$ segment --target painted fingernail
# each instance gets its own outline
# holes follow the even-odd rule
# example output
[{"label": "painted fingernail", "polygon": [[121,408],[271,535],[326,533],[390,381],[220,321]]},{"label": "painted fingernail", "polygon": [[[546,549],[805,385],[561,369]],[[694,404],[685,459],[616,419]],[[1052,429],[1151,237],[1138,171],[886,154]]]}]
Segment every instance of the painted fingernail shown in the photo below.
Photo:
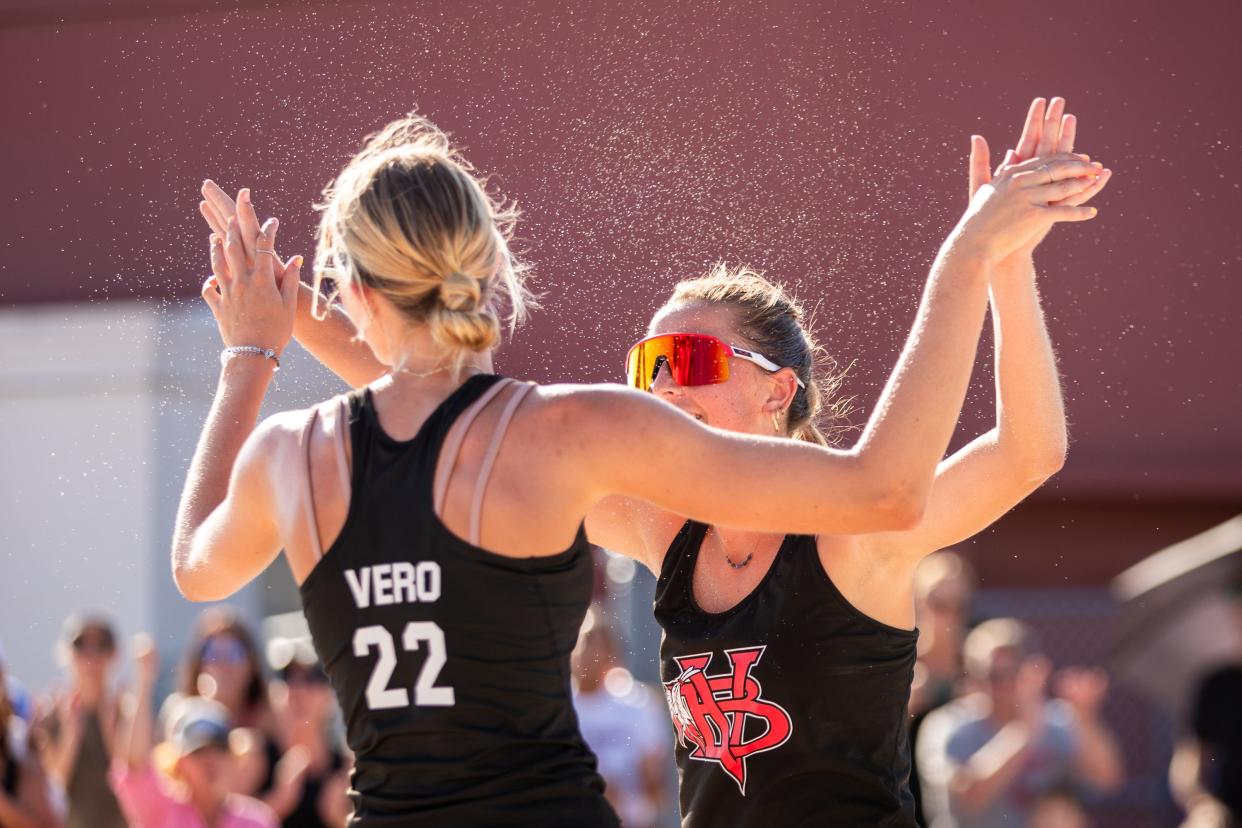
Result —
[{"label": "painted fingernail", "polygon": [[1096,168],[1101,169],[1103,168],[1103,164],[1100,162],[1092,162],[1092,166]]},{"label": "painted fingernail", "polygon": [[1089,208],[1089,213],[1090,217],[1094,218],[1098,213],[1098,212],[1097,208],[1093,207]]},{"label": "painted fingernail", "polygon": [[294,263],[295,269],[301,269],[303,262],[303,257],[300,255],[295,256]]}]

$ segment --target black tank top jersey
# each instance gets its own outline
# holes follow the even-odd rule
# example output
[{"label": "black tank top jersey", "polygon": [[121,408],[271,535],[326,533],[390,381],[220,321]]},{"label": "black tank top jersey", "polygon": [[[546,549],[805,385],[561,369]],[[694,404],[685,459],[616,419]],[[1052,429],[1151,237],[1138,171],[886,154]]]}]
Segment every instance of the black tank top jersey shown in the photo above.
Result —
[{"label": "black tank top jersey", "polygon": [[352,463],[349,507],[342,531],[299,589],[312,638],[344,714],[349,745],[356,755],[350,795],[355,809],[351,825],[372,828],[395,826],[616,826],[619,821],[604,799],[595,759],[580,735],[570,690],[570,656],[591,598],[593,564],[583,528],[569,549],[551,557],[515,559],[489,553],[452,534],[433,510],[433,478],[442,442],[454,420],[500,378],[489,374],[470,377],[439,406],[411,441],[395,441],[381,430],[369,390],[355,391],[348,400]]},{"label": "black tank top jersey", "polygon": [[892,628],[866,616],[846,601],[821,566],[813,537],[787,535],[765,578],[746,598],[724,613],[708,613],[699,608],[692,595],[692,572],[708,527],[688,521],[667,552],[657,586],[655,615],[663,630],[660,668],[676,734],[683,827],[726,826],[916,826],[908,783],[910,764],[907,729],[909,693],[915,664],[917,632]]}]

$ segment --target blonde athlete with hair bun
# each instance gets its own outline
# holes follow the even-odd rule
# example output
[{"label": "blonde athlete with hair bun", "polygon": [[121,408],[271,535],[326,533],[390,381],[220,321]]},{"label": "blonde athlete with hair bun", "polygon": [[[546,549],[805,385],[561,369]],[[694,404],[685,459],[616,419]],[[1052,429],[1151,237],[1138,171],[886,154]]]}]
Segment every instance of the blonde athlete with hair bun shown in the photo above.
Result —
[{"label": "blonde athlete with hair bun", "polygon": [[[590,597],[589,531],[656,568],[680,521],[754,532],[836,537],[913,529],[919,524],[937,463],[947,446],[967,386],[992,266],[1058,221],[1088,219],[1093,210],[1049,203],[1083,191],[1094,168],[1066,154],[1003,169],[974,199],[933,266],[908,344],[857,447],[839,451],[775,436],[784,412],[764,403],[774,383],[795,387],[791,369],[755,370],[771,361],[742,345],[701,367],[743,396],[710,428],[643,391],[615,386],[539,386],[494,376],[490,352],[498,340],[498,302],[519,318],[524,304],[521,274],[506,245],[509,219],[434,126],[411,116],[373,137],[328,190],[322,216],[316,283],[339,291],[347,318],[331,311],[306,343],[360,389],[307,410],[278,414],[254,428],[262,398],[295,323],[311,328],[298,303],[297,260],[279,267],[274,255],[275,221],[259,226],[245,190],[238,205],[208,182],[202,209],[217,231],[212,244],[213,283],[203,286],[226,346],[220,385],[189,474],[174,537],[172,572],[182,592],[194,601],[224,598],[257,576],[283,547],[299,589],[314,641],[345,714],[350,745],[357,755],[352,792],[356,825],[601,825],[616,824],[571,709],[569,658]],[[758,536],[753,574],[773,559],[764,534]],[[734,720],[743,740],[758,738],[742,714]],[[738,671],[735,698],[756,688]],[[622,514],[634,523],[632,537],[621,530]],[[870,758],[853,773],[864,781]],[[348,344],[357,329],[365,345]]]}]

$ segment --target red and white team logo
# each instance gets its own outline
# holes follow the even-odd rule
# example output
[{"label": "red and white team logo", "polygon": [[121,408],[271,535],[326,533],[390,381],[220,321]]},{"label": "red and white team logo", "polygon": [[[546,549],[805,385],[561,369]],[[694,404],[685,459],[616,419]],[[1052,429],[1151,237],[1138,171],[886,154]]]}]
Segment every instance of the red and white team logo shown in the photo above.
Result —
[{"label": "red and white team logo", "polygon": [[729,662],[729,671],[708,676],[706,670],[713,657],[711,652],[673,658],[681,671],[678,679],[663,683],[678,740],[683,747],[693,746],[689,756],[697,761],[716,762],[737,784],[744,796],[747,776],[746,759],[753,754],[772,750],[787,742],[792,732],[792,721],[787,711],[777,703],[762,698],[762,685],[751,673],[762,657],[766,645],[723,651]]}]

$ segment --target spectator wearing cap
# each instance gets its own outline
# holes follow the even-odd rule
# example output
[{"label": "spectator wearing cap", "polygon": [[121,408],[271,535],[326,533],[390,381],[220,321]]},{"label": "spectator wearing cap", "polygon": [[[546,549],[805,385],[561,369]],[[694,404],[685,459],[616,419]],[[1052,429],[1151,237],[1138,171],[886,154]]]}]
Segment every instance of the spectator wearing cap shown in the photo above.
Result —
[{"label": "spectator wearing cap", "polygon": [[109,784],[107,776],[114,744],[119,708],[117,692],[113,685],[116,656],[116,638],[110,622],[100,615],[75,615],[66,620],[57,647],[58,659],[67,673],[68,684],[43,705],[38,720],[38,730],[44,735],[43,758],[50,773],[64,790],[67,801],[66,827],[71,828],[125,828],[126,822]]},{"label": "spectator wearing cap", "polygon": [[343,825],[353,810],[346,793],[349,785],[349,762],[340,735],[334,732],[337,713],[335,698],[309,638],[274,638],[267,645],[268,662],[277,679],[269,684],[275,727],[271,761],[275,768],[273,786],[264,794],[264,800],[277,814],[284,828],[320,828]]},{"label": "spectator wearing cap", "polygon": [[269,698],[269,690],[261,655],[255,639],[248,626],[232,607],[212,606],[203,611],[191,632],[179,674],[177,692],[168,699],[159,719],[166,727],[169,720],[168,711],[186,697],[199,696],[216,701],[228,709],[232,726],[246,731],[236,745],[242,752],[233,781],[237,793],[261,797],[275,785],[275,763],[280,754],[274,746],[274,723]]},{"label": "spectator wearing cap", "polygon": [[116,755],[110,780],[127,817],[135,828],[274,828],[279,822],[269,807],[257,800],[231,792],[235,767],[230,747],[229,710],[221,703],[198,696],[181,697],[168,712],[168,740],[153,748],[153,693],[158,671],[157,655],[148,640],[135,645],[137,681],[130,716],[119,730]]},{"label": "spectator wearing cap", "polygon": [[1106,675],[1096,669],[1067,669],[1059,672],[1054,682],[1060,699],[1049,699],[1046,692],[1051,670],[1048,660],[1039,653],[1032,631],[1015,619],[996,619],[979,624],[965,640],[966,673],[977,691],[927,715],[917,743],[925,812],[932,828],[981,828],[999,825],[1027,825],[1040,798],[1058,788],[1085,794],[1111,793],[1120,787],[1125,778],[1116,739],[1099,717],[1108,686]]}]

